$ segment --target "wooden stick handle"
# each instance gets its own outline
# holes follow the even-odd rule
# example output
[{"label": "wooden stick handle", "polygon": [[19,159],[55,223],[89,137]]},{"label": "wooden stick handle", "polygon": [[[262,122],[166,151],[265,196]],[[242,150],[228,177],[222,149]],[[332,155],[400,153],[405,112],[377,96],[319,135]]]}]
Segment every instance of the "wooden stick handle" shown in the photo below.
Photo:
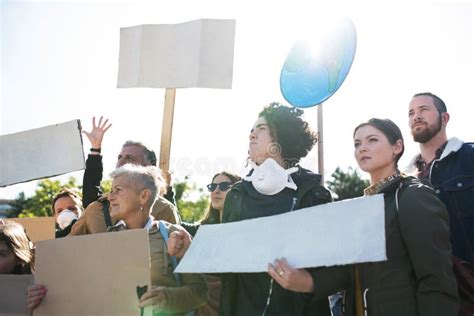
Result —
[{"label": "wooden stick handle", "polygon": [[171,148],[172,133],[174,112],[175,101],[176,89],[172,88],[167,88],[165,92],[165,98],[163,115],[162,130],[161,136],[160,159],[159,164],[160,168],[164,171],[169,171],[170,156]]},{"label": "wooden stick handle", "polygon": [[318,172],[321,176],[321,181],[324,186],[324,151],[323,124],[323,105],[322,103],[318,105],[318,124],[317,122],[318,130]]}]

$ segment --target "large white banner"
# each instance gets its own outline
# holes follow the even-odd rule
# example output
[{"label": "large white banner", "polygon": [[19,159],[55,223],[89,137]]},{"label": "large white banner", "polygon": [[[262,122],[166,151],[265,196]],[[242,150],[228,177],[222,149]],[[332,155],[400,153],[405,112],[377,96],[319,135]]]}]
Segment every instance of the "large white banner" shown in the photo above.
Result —
[{"label": "large white banner", "polygon": [[79,119],[67,122],[7,135],[0,136],[0,187],[22,182],[49,177],[84,169],[85,165],[81,133],[81,127]]},{"label": "large white banner", "polygon": [[267,265],[277,258],[285,257],[291,266],[298,268],[329,266],[365,262],[386,261],[384,206],[383,195],[375,195],[316,206],[279,215],[223,224],[204,225],[200,227],[187,252],[178,266],[175,272],[186,273],[262,272],[267,270]]},{"label": "large white banner", "polygon": [[120,45],[118,83],[118,88],[142,87],[165,88],[181,88],[192,87],[215,88],[231,88],[232,82],[235,29],[235,20],[203,19],[179,24],[144,25],[121,28],[120,35]]}]

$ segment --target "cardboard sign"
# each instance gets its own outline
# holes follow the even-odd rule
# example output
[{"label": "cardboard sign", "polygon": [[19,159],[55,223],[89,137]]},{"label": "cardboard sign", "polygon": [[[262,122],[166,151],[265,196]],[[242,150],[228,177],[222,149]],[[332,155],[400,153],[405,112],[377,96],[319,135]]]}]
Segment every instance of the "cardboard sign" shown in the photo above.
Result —
[{"label": "cardboard sign", "polygon": [[224,224],[204,225],[200,227],[187,252],[175,271],[180,273],[267,272],[267,265],[278,258],[285,257],[292,267],[301,268],[340,265],[363,262],[373,262],[386,260],[384,202],[382,194],[316,206],[279,215]]},{"label": "cardboard sign", "polygon": [[0,187],[32,180],[59,175],[83,169],[85,168],[85,161],[83,151],[80,120],[74,120],[64,123],[12,134],[0,136]]},{"label": "cardboard sign", "polygon": [[131,27],[121,28],[120,35],[120,48],[118,82],[118,88],[142,87],[165,88],[181,88],[192,87],[215,88],[231,88],[232,82],[235,27],[235,20],[202,19],[179,24],[143,25]]},{"label": "cardboard sign", "polygon": [[22,225],[25,229],[27,234],[31,241],[35,243],[41,240],[48,240],[55,239],[55,217],[38,217],[34,218],[9,218],[5,220],[10,220],[18,223]]},{"label": "cardboard sign", "polygon": [[33,284],[33,275],[0,275],[0,316],[29,316],[30,314],[27,308],[27,297],[26,292],[29,285]]},{"label": "cardboard sign", "polygon": [[69,237],[48,241],[41,241],[37,243],[36,260],[35,283],[45,285],[48,291],[43,301],[34,312],[34,316],[95,315],[141,315],[138,307],[137,286],[150,285],[151,281],[148,233],[146,229],[136,229],[122,232],[113,232],[82,236]]}]

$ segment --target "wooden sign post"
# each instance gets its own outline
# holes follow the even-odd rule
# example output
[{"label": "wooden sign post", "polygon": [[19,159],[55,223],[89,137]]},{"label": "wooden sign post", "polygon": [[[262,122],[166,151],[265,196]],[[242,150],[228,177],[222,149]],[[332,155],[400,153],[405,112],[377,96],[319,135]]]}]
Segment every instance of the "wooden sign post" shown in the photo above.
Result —
[{"label": "wooden sign post", "polygon": [[318,172],[321,176],[321,182],[324,186],[324,145],[323,124],[323,105],[322,103],[318,105],[317,119],[318,137]]},{"label": "wooden sign post", "polygon": [[165,96],[163,116],[163,120],[161,137],[160,158],[159,164],[160,168],[164,171],[169,171],[170,159],[171,147],[172,133],[174,112],[176,89],[172,88],[167,88],[165,92]]}]

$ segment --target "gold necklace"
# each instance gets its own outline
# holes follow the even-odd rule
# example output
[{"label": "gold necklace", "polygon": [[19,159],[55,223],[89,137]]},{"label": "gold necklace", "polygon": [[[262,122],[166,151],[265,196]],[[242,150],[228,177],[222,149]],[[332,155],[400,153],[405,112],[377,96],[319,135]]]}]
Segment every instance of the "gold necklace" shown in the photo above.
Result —
[{"label": "gold necklace", "polygon": [[400,172],[399,174],[398,172],[394,174],[389,176],[382,179],[370,186],[365,189],[364,190],[364,194],[365,196],[374,195],[378,193],[381,188],[382,187],[386,184],[390,182],[400,176]]}]

